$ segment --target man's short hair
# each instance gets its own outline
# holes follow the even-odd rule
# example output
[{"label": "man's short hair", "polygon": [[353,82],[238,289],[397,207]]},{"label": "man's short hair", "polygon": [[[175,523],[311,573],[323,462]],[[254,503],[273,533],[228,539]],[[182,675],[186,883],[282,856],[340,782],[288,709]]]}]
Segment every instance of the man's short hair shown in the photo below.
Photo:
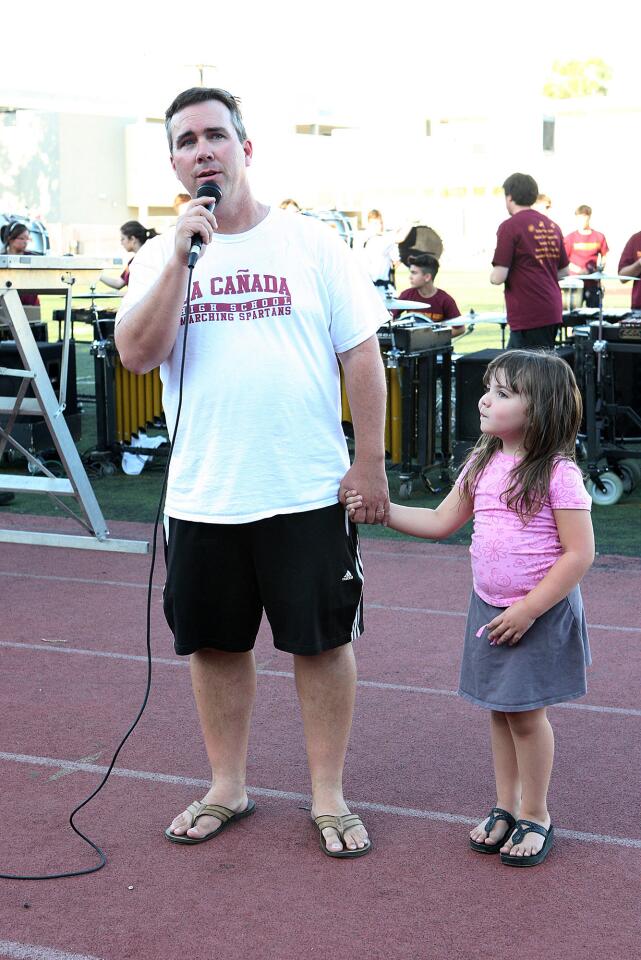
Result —
[{"label": "man's short hair", "polygon": [[585,215],[591,218],[592,210],[590,206],[583,204],[579,205],[575,211],[575,215]]},{"label": "man's short hair", "polygon": [[230,113],[233,126],[240,142],[243,143],[247,140],[247,136],[240,108],[240,99],[221,88],[194,87],[186,90],[179,94],[167,109],[165,116],[165,126],[170,150],[173,154],[173,146],[171,128],[171,120],[176,113],[194,104],[215,100],[220,102],[227,107]]},{"label": "man's short hair", "polygon": [[412,255],[407,259],[410,266],[416,266],[425,273],[431,275],[433,280],[436,276],[439,269],[439,262],[436,257],[428,253]]},{"label": "man's short hair", "polygon": [[382,216],[381,212],[377,209],[371,209],[368,213],[367,217],[368,221],[373,220],[378,220],[382,221]]},{"label": "man's short hair", "polygon": [[504,181],[503,187],[506,197],[510,196],[514,202],[519,206],[530,207],[535,203],[539,194],[538,185],[532,176],[521,173],[514,173]]}]

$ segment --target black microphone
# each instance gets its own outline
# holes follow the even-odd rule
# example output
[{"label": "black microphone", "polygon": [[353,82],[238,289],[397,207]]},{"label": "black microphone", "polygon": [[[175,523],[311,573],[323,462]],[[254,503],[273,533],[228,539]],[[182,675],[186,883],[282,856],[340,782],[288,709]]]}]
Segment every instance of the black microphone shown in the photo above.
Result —
[{"label": "black microphone", "polygon": [[[206,205],[207,209],[212,213],[216,205],[222,198],[222,192],[219,186],[214,182],[206,182],[199,187],[196,194],[196,198],[207,197],[211,197],[211,203]],[[188,261],[188,265],[189,269],[193,269],[198,259],[202,244],[202,237],[197,233],[192,239],[192,243],[189,254]]]}]

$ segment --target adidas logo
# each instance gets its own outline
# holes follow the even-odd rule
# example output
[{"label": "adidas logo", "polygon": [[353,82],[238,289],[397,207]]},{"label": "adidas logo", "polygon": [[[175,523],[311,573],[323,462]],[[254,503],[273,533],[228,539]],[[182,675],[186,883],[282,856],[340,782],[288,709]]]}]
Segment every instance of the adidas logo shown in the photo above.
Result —
[{"label": "adidas logo", "polygon": [[350,581],[354,579],[352,574],[348,571],[347,571],[342,578],[342,582],[349,581]]}]

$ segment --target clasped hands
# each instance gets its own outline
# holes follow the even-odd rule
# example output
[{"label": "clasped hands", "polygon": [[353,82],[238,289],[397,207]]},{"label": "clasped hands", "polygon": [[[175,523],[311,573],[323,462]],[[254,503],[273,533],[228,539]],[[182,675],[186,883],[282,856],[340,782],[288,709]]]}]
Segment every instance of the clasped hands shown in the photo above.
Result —
[{"label": "clasped hands", "polygon": [[[515,602],[504,610],[481,629],[479,635],[486,629],[489,643],[493,646],[501,645],[506,643],[511,646],[515,645],[535,622],[536,617],[532,616],[526,599]],[[347,489],[343,492],[344,480],[341,486],[341,492],[340,499],[344,504],[350,519],[354,522],[363,522],[360,517],[364,510],[364,497],[354,489]],[[364,522],[370,522],[387,524],[387,520],[377,520],[368,520]],[[387,512],[390,507],[387,503]]]},{"label": "clasped hands", "polygon": [[389,509],[390,505],[387,481],[384,469],[380,471],[364,470],[355,463],[342,479],[339,489],[339,500],[347,510],[350,520],[356,523],[379,524],[387,526],[389,518]]}]

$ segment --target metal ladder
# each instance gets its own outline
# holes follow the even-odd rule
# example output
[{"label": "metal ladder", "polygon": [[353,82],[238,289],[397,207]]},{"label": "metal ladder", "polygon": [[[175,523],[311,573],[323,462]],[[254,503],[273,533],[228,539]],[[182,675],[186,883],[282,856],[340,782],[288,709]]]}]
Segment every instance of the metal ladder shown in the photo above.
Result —
[{"label": "metal ladder", "polygon": [[[0,396],[0,417],[9,416],[6,424],[0,427],[0,460],[8,444],[18,451],[40,475],[36,476],[16,476],[0,472],[0,491],[48,493],[60,507],[86,530],[88,534],[66,534],[54,532],[23,531],[12,529],[0,529],[0,542],[6,542],[145,554],[149,549],[149,542],[110,538],[107,526],[64,417],[66,386],[66,365],[62,375],[60,398],[56,397],[16,289],[0,289],[0,320],[9,326],[23,365],[22,369],[0,368],[0,375],[18,378],[20,382],[16,396]],[[44,418],[66,474],[64,478],[57,477],[10,434],[19,415],[40,416]],[[85,517],[80,516],[61,500],[62,496],[74,499],[81,507]],[[67,323],[65,331],[66,348],[63,352],[63,361],[68,352],[69,329]],[[25,397],[30,385],[35,397]]]}]

